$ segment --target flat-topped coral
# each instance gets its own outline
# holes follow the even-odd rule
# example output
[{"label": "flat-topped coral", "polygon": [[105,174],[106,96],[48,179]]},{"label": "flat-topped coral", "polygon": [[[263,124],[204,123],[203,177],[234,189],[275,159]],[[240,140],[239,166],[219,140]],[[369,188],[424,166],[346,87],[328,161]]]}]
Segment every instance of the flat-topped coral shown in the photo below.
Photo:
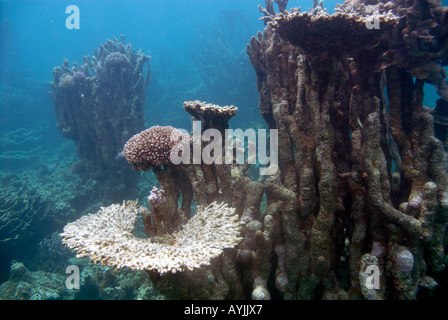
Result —
[{"label": "flat-topped coral", "polygon": [[378,45],[380,39],[385,36],[383,35],[398,23],[398,17],[390,13],[377,14],[376,18],[381,27],[377,29],[374,28],[370,29],[366,26],[370,21],[371,17],[365,17],[355,14],[338,12],[331,15],[324,13],[315,14],[303,13],[297,11],[286,15],[279,15],[270,23],[270,27],[277,31],[279,36],[290,41],[308,53],[315,55],[319,55],[319,53],[330,52],[334,55],[359,49],[365,49],[365,47],[373,47]]},{"label": "flat-topped coral", "polygon": [[163,234],[153,238],[147,239],[138,238],[132,235],[138,212],[142,210],[135,201],[124,201],[122,205],[115,204],[99,210],[97,214],[90,214],[82,217],[78,220],[69,224],[64,227],[64,232],[60,234],[67,246],[78,251],[78,257],[89,257],[93,262],[105,264],[118,268],[124,267],[141,270],[154,270],[161,274],[195,269],[205,265],[209,265],[212,259],[220,255],[225,248],[231,248],[238,244],[242,239],[240,235],[241,224],[235,210],[222,203],[213,203],[206,207],[199,208],[197,214],[186,223],[181,230],[172,234]]},{"label": "flat-topped coral", "polygon": [[221,106],[214,104],[203,102],[197,101],[188,101],[184,102],[184,110],[188,112],[194,119],[201,121],[203,126],[202,129],[203,131],[209,128],[226,129],[228,122],[232,117],[236,115],[238,108],[232,105],[230,106]]}]

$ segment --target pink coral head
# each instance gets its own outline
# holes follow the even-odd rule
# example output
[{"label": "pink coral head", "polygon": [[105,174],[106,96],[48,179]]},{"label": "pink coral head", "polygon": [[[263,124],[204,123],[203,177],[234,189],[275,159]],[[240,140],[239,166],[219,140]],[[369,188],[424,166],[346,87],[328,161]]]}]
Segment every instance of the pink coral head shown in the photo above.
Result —
[{"label": "pink coral head", "polygon": [[86,78],[86,76],[84,72],[80,71],[76,71],[75,73],[74,71],[73,77],[72,75],[74,81],[76,82],[74,83],[79,83],[84,81]]},{"label": "pink coral head", "polygon": [[158,188],[154,187],[153,188],[148,198],[149,203],[155,206],[157,206],[161,204],[162,202],[166,200],[164,196],[164,190],[162,189],[159,190]]}]

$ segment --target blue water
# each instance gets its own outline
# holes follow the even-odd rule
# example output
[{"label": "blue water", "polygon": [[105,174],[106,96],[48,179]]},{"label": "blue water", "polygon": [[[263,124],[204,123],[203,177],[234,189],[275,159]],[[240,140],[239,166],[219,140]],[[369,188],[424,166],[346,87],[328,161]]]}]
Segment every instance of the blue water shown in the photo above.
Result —
[{"label": "blue water", "polygon": [[[191,46],[200,41],[200,36],[207,33],[213,25],[223,20],[225,25],[226,16],[236,11],[240,18],[239,22],[244,21],[244,28],[235,33],[233,29],[228,29],[235,53],[243,52],[251,36],[263,29],[263,23],[257,20],[261,16],[256,6],[265,2],[258,0],[177,0],[173,1],[155,0],[108,1],[104,0],[90,1],[1,0],[0,5],[1,36],[0,41],[0,66],[4,68],[0,75],[0,82],[20,86],[26,86],[23,78],[26,77],[43,85],[48,84],[52,79],[51,69],[62,62],[65,57],[71,62],[82,62],[82,55],[93,55],[93,49],[108,39],[118,38],[122,34],[126,34],[126,42],[130,42],[136,50],[142,49],[145,54],[152,55],[151,64],[153,84],[148,90],[156,88],[155,99],[148,99],[148,105],[158,117],[159,105],[154,105],[164,93],[157,84],[163,84],[166,93],[173,90],[166,85],[175,83],[185,86],[186,91],[197,82],[197,72],[190,56]],[[32,106],[31,112],[26,114],[34,119],[22,119],[26,123],[35,119],[36,112],[52,121],[51,106],[49,98],[40,90],[33,91],[33,85],[26,91],[35,97],[39,97],[39,104]],[[65,8],[71,4],[78,5],[80,12],[80,30],[68,30],[65,26],[66,15]],[[289,7],[301,7],[303,11],[312,6],[312,0],[300,1],[289,1]],[[433,106],[437,97],[433,88],[428,86],[428,93],[425,98],[425,105]],[[219,97],[213,102],[221,104],[236,104],[234,97]],[[3,118],[1,124],[3,129],[14,125],[17,119],[9,119]],[[329,12],[333,12],[335,1],[324,1],[325,6]],[[209,98],[202,92],[198,92],[195,99]],[[220,61],[211,61],[217,69],[222,68]],[[164,108],[178,108],[178,105],[164,105]],[[245,95],[243,87],[237,95]],[[257,93],[251,92],[251,96],[257,97]],[[248,70],[254,75],[253,70]]]},{"label": "blue water", "polygon": [[[170,125],[189,129],[190,117],[183,111],[182,102],[186,100],[200,100],[223,105],[235,104],[240,109],[237,118],[233,119],[242,128],[266,126],[258,110],[258,96],[255,73],[245,52],[250,37],[263,30],[264,24],[259,19],[261,15],[257,7],[264,0],[130,0],[126,1],[96,0],[0,0],[0,180],[6,185],[11,178],[32,184],[48,197],[61,197],[64,204],[70,203],[70,190],[83,187],[76,177],[69,174],[63,175],[76,159],[75,145],[71,141],[64,138],[57,129],[52,102],[49,96],[53,68],[62,64],[64,58],[68,59],[71,67],[74,62],[82,64],[82,56],[95,54],[93,50],[108,39],[118,38],[124,33],[126,42],[150,56],[151,78],[146,97],[146,125]],[[199,53],[206,57],[209,69],[215,75],[223,74],[221,84],[207,86],[194,59]],[[68,5],[77,5],[80,11],[80,29],[67,29],[65,23],[68,16],[65,10]],[[10,260],[16,258],[12,252],[0,251],[0,283],[7,279]],[[426,84],[424,104],[433,108],[438,97],[433,87]],[[290,0],[288,8],[300,6],[304,12],[312,6],[312,0]],[[224,57],[212,50],[208,55],[202,51],[224,44],[228,50]],[[325,6],[331,14],[337,1],[324,1]],[[47,179],[52,182],[47,191],[41,189]],[[240,85],[235,86],[229,79],[239,79]],[[22,253],[19,258],[26,259],[26,254]],[[61,185],[54,185],[58,178]],[[68,182],[61,180],[62,175]],[[231,61],[224,65],[222,61]]]},{"label": "blue water", "polygon": [[[255,73],[244,51],[251,37],[265,26],[258,20],[261,14],[256,6],[265,1],[253,0],[174,0],[89,1],[1,0],[0,9],[0,83],[2,87],[3,100],[1,107],[0,131],[12,131],[25,128],[30,130],[39,129],[32,144],[24,143],[12,145],[3,139],[0,144],[3,155],[0,159],[0,170],[20,171],[39,162],[32,158],[28,151],[36,148],[36,144],[47,147],[39,151],[44,153],[65,141],[55,127],[56,123],[49,94],[49,83],[53,80],[52,69],[61,64],[64,58],[68,59],[71,67],[74,62],[81,64],[83,55],[94,56],[94,50],[107,39],[119,38],[122,33],[126,36],[126,43],[131,43],[136,50],[141,49],[146,54],[151,56],[151,83],[147,92],[147,125],[170,125],[189,128],[189,117],[182,109],[182,101],[187,100],[202,100],[223,105],[233,104],[239,107],[240,120],[251,119],[262,122],[257,108],[258,98],[255,83]],[[217,87],[210,91],[200,85],[202,80],[191,56],[196,55],[204,48],[203,41],[205,36],[209,46],[213,47],[213,41],[224,41],[231,50],[230,57],[243,57],[232,61],[225,67],[233,72],[228,78],[245,73],[244,86],[233,86],[231,95]],[[71,4],[78,6],[80,13],[80,29],[66,29],[65,23],[69,14],[65,13],[66,7]],[[222,59],[217,55],[208,57],[209,67],[218,74],[223,70]],[[289,7],[301,6],[303,10],[312,6],[312,0],[304,1],[290,1]],[[215,30],[222,30],[222,38],[216,39]],[[329,1],[325,3],[331,13],[334,4]],[[26,153],[18,159],[18,151]]]}]

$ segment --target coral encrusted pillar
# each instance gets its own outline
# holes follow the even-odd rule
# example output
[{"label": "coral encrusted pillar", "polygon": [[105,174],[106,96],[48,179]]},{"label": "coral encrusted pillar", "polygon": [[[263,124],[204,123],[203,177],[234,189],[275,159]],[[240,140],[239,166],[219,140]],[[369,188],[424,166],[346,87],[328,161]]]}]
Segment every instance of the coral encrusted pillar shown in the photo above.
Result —
[{"label": "coral encrusted pillar", "polygon": [[[269,205],[277,204],[284,236],[280,244],[285,249],[277,251],[276,287],[285,298],[313,299],[374,298],[414,299],[430,268],[443,269],[440,258],[443,251],[442,230],[446,230],[447,167],[442,143],[434,137],[432,116],[422,108],[423,80],[413,80],[412,72],[392,58],[392,48],[403,27],[396,15],[382,9],[378,17],[381,29],[369,28],[364,5],[360,3],[331,15],[321,12],[310,14],[296,11],[272,16],[264,32],[252,38],[247,50],[257,74],[261,113],[271,128],[279,129],[279,157],[280,175],[271,177],[266,187]],[[367,261],[374,261],[379,274],[379,288],[371,295],[362,280]],[[431,255],[422,254],[427,248]]]},{"label": "coral encrusted pillar", "polygon": [[[122,36],[122,42],[108,40],[96,50],[92,60],[89,56],[83,57],[83,65],[74,64],[71,69],[66,59],[62,66],[53,69],[54,80],[51,84],[53,90],[50,94],[52,98],[59,131],[67,138],[74,141],[79,161],[71,167],[85,181],[91,178],[97,182],[95,189],[95,197],[99,197],[106,202],[116,202],[123,198],[135,198],[137,175],[127,164],[124,158],[120,155],[123,145],[132,135],[141,131],[145,128],[145,119],[144,104],[146,95],[145,91],[150,79],[149,68],[149,56],[145,55],[140,51],[136,52],[130,44],[124,45]],[[144,71],[145,63],[148,69]]]}]

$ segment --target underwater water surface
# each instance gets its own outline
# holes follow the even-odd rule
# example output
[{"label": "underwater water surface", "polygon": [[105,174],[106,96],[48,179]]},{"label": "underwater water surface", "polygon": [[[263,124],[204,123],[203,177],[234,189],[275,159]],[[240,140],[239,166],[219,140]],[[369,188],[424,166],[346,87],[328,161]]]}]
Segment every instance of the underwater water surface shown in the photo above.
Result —
[{"label": "underwater water surface", "polygon": [[[0,0],[0,300],[25,299],[105,299],[165,299],[145,272],[112,268],[91,263],[88,258],[76,258],[76,252],[64,246],[59,235],[66,224],[114,203],[138,199],[141,205],[151,207],[147,198],[154,186],[161,187],[159,171],[134,172],[121,153],[124,142],[144,129],[156,126],[170,126],[191,131],[191,116],[184,109],[184,102],[197,100],[221,106],[237,106],[238,112],[229,122],[231,128],[254,129],[280,128],[279,122],[259,112],[260,97],[269,90],[260,91],[264,71],[256,70],[246,49],[253,37],[266,28],[257,5],[266,6],[263,0],[134,0],[128,1],[84,0],[62,1],[40,0]],[[138,72],[127,78],[113,67],[107,69],[107,54],[115,49],[127,54],[129,64]],[[81,271],[80,290],[71,290],[66,283],[68,265],[76,265]],[[440,97],[433,85],[426,83],[424,87],[423,105],[433,109]],[[288,287],[272,276],[264,280],[269,286],[283,288],[270,293],[272,298],[288,298]],[[76,70],[85,82],[82,88],[71,82],[64,88],[64,58],[73,75]],[[74,4],[79,10],[79,28],[68,29],[67,20],[72,12],[65,9]],[[302,13],[313,7],[313,0],[289,0],[287,9],[301,6]],[[139,214],[133,234],[138,238],[145,238],[149,232]],[[257,210],[264,212],[273,203],[260,194]],[[78,106],[82,111],[61,112],[58,105]],[[332,15],[337,1],[324,1],[324,8]],[[196,194],[191,204],[193,216],[200,204],[200,196]],[[124,113],[116,109],[123,104],[135,108],[134,112]],[[258,168],[247,171],[262,183],[269,183],[259,177]],[[440,287],[447,286],[446,272],[438,278]],[[260,222],[250,224],[254,241]],[[144,65],[139,66],[137,59],[150,56]],[[81,68],[87,60],[89,64],[91,75]],[[62,132],[71,126],[77,128],[77,133]],[[335,268],[334,274],[339,276],[348,270]],[[188,194],[183,188],[179,208]],[[97,123],[103,121],[111,125],[96,126],[87,120]],[[85,121],[85,137],[79,133],[84,127],[80,121]],[[344,223],[353,217],[337,217]],[[279,246],[274,249],[277,254],[286,248]],[[296,147],[291,147],[291,155],[299,152]],[[99,110],[94,112],[88,110],[92,104]],[[235,182],[227,190],[241,187]],[[66,93],[71,87],[76,97]],[[91,79],[95,77],[102,80],[95,84]],[[89,139],[92,133],[102,138]],[[134,50],[125,51],[129,43]],[[83,113],[84,118],[75,118]]]}]

